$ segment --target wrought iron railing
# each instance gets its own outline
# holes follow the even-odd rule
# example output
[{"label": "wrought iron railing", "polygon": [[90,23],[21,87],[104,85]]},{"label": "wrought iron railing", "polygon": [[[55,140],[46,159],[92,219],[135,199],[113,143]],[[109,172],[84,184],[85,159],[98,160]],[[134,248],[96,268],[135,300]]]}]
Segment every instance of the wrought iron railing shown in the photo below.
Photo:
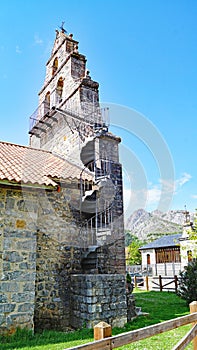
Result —
[{"label": "wrought iron railing", "polygon": [[41,120],[50,110],[50,104],[48,102],[44,101],[45,102],[42,102],[30,117],[29,124],[29,131],[31,131],[36,124],[40,122],[38,121]]},{"label": "wrought iron railing", "polygon": [[[50,109],[50,105],[47,101],[43,101],[38,107],[30,117],[29,131],[31,131],[42,118],[45,117],[50,110],[56,111],[58,113],[62,114],[69,119],[70,118],[80,122],[81,124],[89,125],[96,131],[100,129],[105,129],[107,132],[109,125],[109,108],[104,108],[96,107],[89,103],[82,103],[77,107],[73,104],[66,105],[60,109],[59,107],[55,106]],[[58,96],[58,100],[56,100],[56,105],[61,104],[61,100]]]},{"label": "wrought iron railing", "polygon": [[[82,211],[86,215],[92,215],[88,220],[82,220],[81,232],[81,236],[84,243],[85,244],[93,245],[98,244],[102,244],[102,240],[105,240],[106,236],[110,234],[113,228],[114,213],[113,211],[114,201],[114,197],[116,192],[115,185],[111,180],[112,168],[112,161],[104,159],[98,159],[87,164],[81,174],[80,184],[81,200],[81,214],[83,218]],[[83,180],[83,171],[88,168],[94,175],[94,184],[91,188],[87,188],[87,182]],[[110,193],[110,197],[106,196],[106,198],[100,198],[100,185],[105,187],[105,179],[107,180],[106,185],[106,193],[109,189],[109,181],[114,188],[114,193]],[[98,194],[93,197],[94,192]],[[88,194],[88,197],[85,196]]]}]

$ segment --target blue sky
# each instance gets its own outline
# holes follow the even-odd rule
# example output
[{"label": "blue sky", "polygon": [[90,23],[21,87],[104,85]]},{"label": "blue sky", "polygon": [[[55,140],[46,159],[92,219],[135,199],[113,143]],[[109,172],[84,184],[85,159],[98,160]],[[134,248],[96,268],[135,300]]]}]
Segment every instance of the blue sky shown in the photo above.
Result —
[{"label": "blue sky", "polygon": [[197,30],[197,2],[193,0],[101,0],[43,1],[11,0],[0,4],[0,66],[1,120],[0,139],[21,144],[28,144],[28,118],[37,107],[38,101],[37,93],[43,85],[45,74],[45,65],[49,57],[55,36],[55,30],[64,20],[67,31],[74,34],[74,39],[79,40],[79,51],[87,56],[87,67],[90,71],[92,78],[100,83],[100,101],[110,106],[111,130],[122,137],[121,156],[124,172],[124,188],[126,216],[139,207],[149,210],[162,209],[184,209],[185,204],[193,212],[197,206],[197,169],[195,153],[196,149],[197,109],[197,48],[196,44]]}]

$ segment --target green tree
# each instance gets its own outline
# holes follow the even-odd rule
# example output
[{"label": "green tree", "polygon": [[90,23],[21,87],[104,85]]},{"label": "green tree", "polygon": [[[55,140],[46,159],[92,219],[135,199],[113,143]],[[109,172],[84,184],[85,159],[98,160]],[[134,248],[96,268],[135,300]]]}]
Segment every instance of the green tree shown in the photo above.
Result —
[{"label": "green tree", "polygon": [[179,281],[178,294],[182,299],[186,300],[187,304],[189,305],[192,301],[196,301],[197,299],[197,261],[191,261],[186,267],[185,265],[184,271],[181,272],[179,276]]},{"label": "green tree", "polygon": [[125,233],[125,246],[128,247],[133,241],[138,242],[140,242],[141,246],[142,244],[142,243],[137,236],[133,234],[130,230],[126,230]]},{"label": "green tree", "polygon": [[142,242],[138,240],[133,240],[129,246],[128,249],[128,264],[131,265],[141,264],[141,254],[139,250],[139,249],[142,245]]},{"label": "green tree", "polygon": [[125,233],[125,245],[127,248],[132,241],[132,234],[130,230],[126,230]]},{"label": "green tree", "polygon": [[179,276],[179,281],[178,294],[181,298],[186,300],[187,304],[188,304],[193,301],[197,301],[197,247],[197,210],[195,215],[194,222],[194,223],[191,230],[188,231],[188,239],[192,241],[194,241],[195,248],[193,250],[192,254],[195,258],[193,261],[189,262],[187,266],[184,267],[184,271],[181,272]]}]

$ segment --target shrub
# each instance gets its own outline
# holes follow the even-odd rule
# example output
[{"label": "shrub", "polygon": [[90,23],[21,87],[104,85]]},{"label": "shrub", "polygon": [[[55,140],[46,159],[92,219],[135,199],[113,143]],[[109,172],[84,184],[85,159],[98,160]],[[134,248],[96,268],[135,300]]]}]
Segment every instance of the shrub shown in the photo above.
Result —
[{"label": "shrub", "polygon": [[126,277],[126,281],[127,283],[131,283],[132,281],[131,276],[127,271]]},{"label": "shrub", "polygon": [[193,301],[197,301],[197,261],[192,261],[185,267],[184,271],[181,272],[179,276],[179,281],[178,294],[182,299],[186,300],[186,301],[188,305]]}]

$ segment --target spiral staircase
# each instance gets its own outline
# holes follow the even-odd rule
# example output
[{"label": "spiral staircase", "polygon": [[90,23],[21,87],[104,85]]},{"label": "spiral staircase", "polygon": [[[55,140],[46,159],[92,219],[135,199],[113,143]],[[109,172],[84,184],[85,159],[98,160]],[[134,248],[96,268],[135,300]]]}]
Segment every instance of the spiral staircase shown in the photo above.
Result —
[{"label": "spiral staircase", "polygon": [[[110,239],[113,228],[114,210],[114,198],[116,194],[116,182],[113,175],[113,162],[108,159],[104,159],[100,158],[99,145],[99,137],[108,133],[109,119],[108,108],[101,108],[88,104],[83,104],[79,113],[73,108],[64,107],[64,109],[54,106],[51,108],[44,101],[37,109],[30,118],[30,134],[40,138],[51,129],[53,124],[57,122],[60,114],[63,117],[67,125],[67,148],[65,146],[65,156],[72,154],[72,160],[77,161],[79,156],[84,168],[81,173],[80,184],[80,208],[81,226],[80,233],[81,243],[84,253],[82,259],[82,264],[84,267],[84,271],[96,271],[98,267],[98,252],[99,248],[105,245]],[[83,171],[88,170],[93,174],[93,183],[91,184],[83,180]],[[54,154],[58,154],[58,150],[53,149]],[[77,147],[73,148],[74,141]],[[80,143],[76,143],[77,137]]]},{"label": "spiral staircase", "polygon": [[86,182],[82,180],[82,170],[80,184],[80,192],[81,202],[80,206],[81,218],[81,240],[84,253],[82,259],[82,264],[84,272],[93,273],[91,272],[99,273],[100,271],[99,260],[100,248],[110,242],[110,239],[113,228],[114,200],[116,193],[116,182],[113,175],[113,162],[109,160],[100,158],[94,159],[98,152],[95,152],[96,144],[98,140],[95,138],[90,141],[82,148],[81,155],[81,159],[84,165],[85,165],[84,170],[88,168],[92,173],[94,178],[93,185],[88,188]]}]

